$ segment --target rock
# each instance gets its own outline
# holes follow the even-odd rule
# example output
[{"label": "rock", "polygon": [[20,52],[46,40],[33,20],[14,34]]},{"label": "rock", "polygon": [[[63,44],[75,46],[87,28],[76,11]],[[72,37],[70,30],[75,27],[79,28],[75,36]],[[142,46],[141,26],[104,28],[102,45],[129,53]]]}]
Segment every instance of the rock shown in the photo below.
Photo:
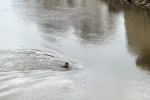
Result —
[{"label": "rock", "polygon": [[133,3],[137,6],[140,6],[140,2],[137,0]]},{"label": "rock", "polygon": [[142,2],[139,4],[144,5],[146,4],[146,1],[140,1]]},{"label": "rock", "polygon": [[145,7],[150,9],[150,3],[147,4],[143,6],[145,6]]},{"label": "rock", "polygon": [[137,7],[150,9],[150,0],[122,0],[126,3],[128,3],[132,4],[132,5]]}]

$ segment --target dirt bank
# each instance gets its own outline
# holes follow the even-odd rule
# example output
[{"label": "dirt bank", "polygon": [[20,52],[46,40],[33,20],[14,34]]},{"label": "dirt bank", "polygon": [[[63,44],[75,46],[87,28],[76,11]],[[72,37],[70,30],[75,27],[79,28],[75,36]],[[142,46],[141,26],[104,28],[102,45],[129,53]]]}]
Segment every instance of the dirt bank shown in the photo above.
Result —
[{"label": "dirt bank", "polygon": [[147,9],[150,9],[150,0],[123,0],[124,3],[134,6]]}]

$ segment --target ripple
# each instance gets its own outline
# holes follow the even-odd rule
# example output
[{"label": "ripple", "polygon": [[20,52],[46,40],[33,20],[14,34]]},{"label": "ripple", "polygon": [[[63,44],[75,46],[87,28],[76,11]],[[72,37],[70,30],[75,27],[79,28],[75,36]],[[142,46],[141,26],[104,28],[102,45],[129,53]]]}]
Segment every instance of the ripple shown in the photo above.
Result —
[{"label": "ripple", "polygon": [[[77,67],[77,64],[72,61],[68,60],[62,55],[56,52],[45,51],[43,50],[29,49],[27,50],[14,50],[16,51],[8,50],[0,50],[0,94],[0,98],[8,97],[16,94],[25,92],[26,91],[34,90],[38,88],[41,88],[47,85],[48,86],[57,86],[62,85],[62,86],[69,82],[71,82],[71,80],[67,78],[69,74],[76,70],[77,69],[81,66]],[[64,65],[67,60],[69,62],[71,67],[69,70],[61,67],[60,66]]]},{"label": "ripple", "polygon": [[[22,50],[12,51],[10,50],[0,51],[0,71],[8,71],[17,70],[21,71],[34,70],[44,70],[61,71],[66,71],[66,69],[64,68],[59,67],[63,65],[64,65],[66,60],[66,59],[61,56],[59,56],[61,55],[53,52],[51,52],[45,51],[33,49],[28,49],[30,50]],[[74,62],[70,62],[71,68],[69,69],[73,69],[75,67],[75,63]]]}]

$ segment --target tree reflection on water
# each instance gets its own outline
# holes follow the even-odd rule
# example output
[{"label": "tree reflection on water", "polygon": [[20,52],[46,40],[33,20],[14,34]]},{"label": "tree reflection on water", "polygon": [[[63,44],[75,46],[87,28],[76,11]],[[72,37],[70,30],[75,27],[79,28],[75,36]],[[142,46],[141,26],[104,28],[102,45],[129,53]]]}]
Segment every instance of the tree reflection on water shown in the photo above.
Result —
[{"label": "tree reflection on water", "polygon": [[[19,1],[22,2],[16,5],[20,9],[24,9],[25,16],[29,18],[31,20],[36,22],[40,28],[40,30],[44,33],[51,36],[46,39],[51,41],[51,40],[56,42],[58,40],[57,39],[53,37],[57,36],[56,37],[60,36],[60,38],[66,37],[66,30],[68,30],[72,27],[75,32],[73,33],[80,38],[82,44],[90,44],[99,45],[108,42],[112,40],[112,36],[117,33],[118,29],[118,23],[115,19],[119,19],[118,13],[112,12],[105,2],[97,0],[41,0],[39,1],[33,0],[29,2],[22,0]],[[34,6],[29,4],[34,4]]]},{"label": "tree reflection on water", "polygon": [[129,49],[131,51],[135,54],[137,55],[136,64],[143,69],[150,70],[150,30],[149,26],[150,24],[150,20],[149,16],[150,12],[144,11],[132,10],[134,11],[130,10],[126,10],[124,13],[125,18],[125,22],[127,33],[127,37]]}]

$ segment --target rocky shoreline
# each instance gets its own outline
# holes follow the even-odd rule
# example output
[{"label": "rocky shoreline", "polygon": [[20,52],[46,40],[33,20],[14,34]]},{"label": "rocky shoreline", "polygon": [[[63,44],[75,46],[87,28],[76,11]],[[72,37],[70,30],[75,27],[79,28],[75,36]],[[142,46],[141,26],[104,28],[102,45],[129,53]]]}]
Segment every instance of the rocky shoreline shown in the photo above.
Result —
[{"label": "rocky shoreline", "polygon": [[123,0],[124,3],[129,5],[137,7],[146,9],[150,9],[150,0]]}]

